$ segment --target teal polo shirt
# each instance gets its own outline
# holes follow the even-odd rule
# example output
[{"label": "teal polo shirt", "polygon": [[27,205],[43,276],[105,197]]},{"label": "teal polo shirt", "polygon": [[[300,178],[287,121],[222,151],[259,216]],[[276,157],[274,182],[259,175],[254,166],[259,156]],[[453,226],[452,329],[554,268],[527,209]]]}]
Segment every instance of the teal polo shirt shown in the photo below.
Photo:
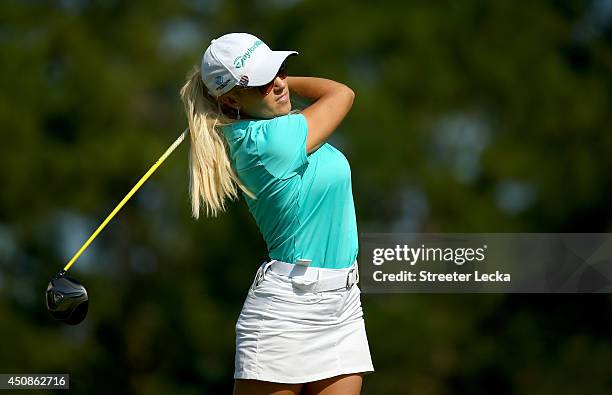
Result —
[{"label": "teal polo shirt", "polygon": [[241,181],[258,199],[253,199],[242,193],[267,245],[270,258],[294,264],[299,259],[311,259],[310,267],[335,268],[345,268],[352,265],[358,255],[358,237],[349,163],[344,155],[329,143],[325,143],[311,154],[306,153],[307,120],[302,114],[292,113],[272,119],[244,120],[225,126],[221,130],[229,145],[231,164]]}]

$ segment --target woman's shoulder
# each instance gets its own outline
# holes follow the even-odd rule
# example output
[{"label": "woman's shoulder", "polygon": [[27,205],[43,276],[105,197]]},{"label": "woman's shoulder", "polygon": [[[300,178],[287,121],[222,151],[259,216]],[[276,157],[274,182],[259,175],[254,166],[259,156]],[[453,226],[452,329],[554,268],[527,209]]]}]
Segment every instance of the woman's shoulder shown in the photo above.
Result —
[{"label": "woman's shoulder", "polygon": [[300,113],[295,113],[291,112],[291,113],[286,114],[267,119],[254,119],[244,120],[243,126],[254,128],[260,128],[264,127],[268,128],[278,126],[291,126],[291,124],[297,124],[303,119],[305,120],[304,116]]},{"label": "woman's shoulder", "polygon": [[234,140],[240,137],[248,137],[255,138],[272,133],[277,130],[297,129],[306,127],[306,121],[304,116],[300,113],[291,113],[267,119],[244,119],[219,127],[227,139]]}]

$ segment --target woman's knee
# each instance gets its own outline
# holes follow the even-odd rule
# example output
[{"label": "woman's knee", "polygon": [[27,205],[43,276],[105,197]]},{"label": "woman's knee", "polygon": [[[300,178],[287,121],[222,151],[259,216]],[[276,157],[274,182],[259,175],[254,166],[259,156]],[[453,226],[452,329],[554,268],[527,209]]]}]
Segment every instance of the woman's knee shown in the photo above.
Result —
[{"label": "woman's knee", "polygon": [[302,388],[302,384],[290,384],[278,383],[249,379],[235,379],[234,386],[233,395],[299,395]]},{"label": "woman's knee", "polygon": [[302,395],[360,395],[363,379],[361,373],[354,373],[352,374],[341,375],[304,384],[302,391]]}]

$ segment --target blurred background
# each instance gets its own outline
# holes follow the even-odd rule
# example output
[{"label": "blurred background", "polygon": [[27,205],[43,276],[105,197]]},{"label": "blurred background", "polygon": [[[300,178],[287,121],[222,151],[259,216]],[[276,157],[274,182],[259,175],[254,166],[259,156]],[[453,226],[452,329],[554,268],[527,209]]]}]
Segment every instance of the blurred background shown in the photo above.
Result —
[{"label": "blurred background", "polygon": [[[300,51],[289,63],[291,74],[330,78],[347,84],[357,93],[353,110],[329,141],[350,159],[359,232],[612,232],[612,116],[612,1],[456,1],[426,2],[321,0],[199,1],[8,0],[0,2],[0,161],[0,328],[2,373],[70,373],[73,394],[231,394],[234,357],[234,325],[258,265],[268,257],[265,245],[243,199],[228,203],[227,212],[216,218],[192,219],[188,196],[188,142],[181,145],[110,223],[68,272],[86,285],[91,299],[88,318],[76,328],[54,322],[45,310],[45,286],[187,125],[178,91],[212,38],[239,30],[257,35],[274,49]],[[363,394],[445,395],[450,394],[612,394],[612,300],[610,295],[544,295],[362,294],[362,304],[376,372],[365,379]]]}]

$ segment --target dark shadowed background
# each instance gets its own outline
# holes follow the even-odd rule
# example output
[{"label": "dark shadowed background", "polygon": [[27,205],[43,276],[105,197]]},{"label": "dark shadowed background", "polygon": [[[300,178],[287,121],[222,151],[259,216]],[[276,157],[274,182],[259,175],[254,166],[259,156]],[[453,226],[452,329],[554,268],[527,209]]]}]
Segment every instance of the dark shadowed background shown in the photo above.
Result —
[{"label": "dark shadowed background", "polygon": [[[350,161],[359,232],[612,232],[612,116],[612,1],[450,1],[434,2],[261,0],[257,1],[25,1],[0,2],[0,161],[0,340],[0,373],[70,373],[73,394],[222,394],[231,393],[234,355],[234,326],[257,266],[266,258],[266,247],[244,201],[229,202],[227,212],[217,218],[192,219],[188,196],[188,141],[178,148],[105,229],[68,272],[86,285],[90,296],[89,316],[75,328],[55,323],[45,310],[44,293],[48,280],[64,266],[91,233],[187,125],[178,93],[192,64],[198,64],[211,39],[235,30],[254,33],[275,49],[301,52],[289,61],[290,74],[330,78],[348,84],[356,93],[354,108],[330,140]],[[609,295],[490,295],[362,294],[362,303],[376,373],[366,377],[363,394],[449,395],[454,394],[612,394],[612,300]]]}]

